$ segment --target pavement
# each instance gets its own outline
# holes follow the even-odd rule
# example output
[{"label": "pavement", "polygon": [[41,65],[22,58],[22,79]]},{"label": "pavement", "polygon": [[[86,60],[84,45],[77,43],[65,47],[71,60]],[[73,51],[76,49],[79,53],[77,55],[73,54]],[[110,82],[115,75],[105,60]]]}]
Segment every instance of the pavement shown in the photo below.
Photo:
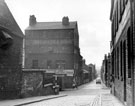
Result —
[{"label": "pavement", "polygon": [[111,94],[105,94],[101,95],[101,106],[123,106],[125,105],[121,103],[116,97]]},{"label": "pavement", "polygon": [[21,99],[10,100],[6,100],[0,101],[0,106],[21,106],[30,104],[39,102],[43,101],[48,100],[59,98],[67,96],[68,95],[63,94],[65,95],[61,94],[59,95],[54,95],[42,96],[32,97]]},{"label": "pavement", "polygon": [[90,106],[126,106],[120,102],[116,97],[111,94],[102,94],[100,95],[99,95],[95,98]]},{"label": "pavement", "polygon": [[59,95],[42,96],[26,98],[23,99],[9,100],[0,101],[0,106],[124,106],[116,97],[111,94],[110,93],[110,89],[108,88],[103,84],[95,84],[94,80],[93,82],[89,83],[83,85],[78,87],[77,89],[68,89],[59,93]]},{"label": "pavement", "polygon": [[[120,100],[118,100],[118,98],[115,97],[114,95],[112,95],[109,91],[108,93],[102,94],[100,96],[101,105],[99,105],[99,106],[126,106]],[[106,87],[102,82],[102,89],[110,89]],[[97,106],[98,106],[98,105]]]}]

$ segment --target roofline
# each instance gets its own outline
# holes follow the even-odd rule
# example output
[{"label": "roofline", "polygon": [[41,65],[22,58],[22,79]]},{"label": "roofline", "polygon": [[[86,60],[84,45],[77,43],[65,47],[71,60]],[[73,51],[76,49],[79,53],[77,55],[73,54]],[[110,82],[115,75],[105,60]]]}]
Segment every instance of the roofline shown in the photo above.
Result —
[{"label": "roofline", "polygon": [[[16,35],[17,37],[18,34],[16,33],[12,32],[12,31],[5,27],[0,25],[0,30],[6,31],[7,33],[11,34]],[[22,34],[19,34],[19,35],[23,35],[22,36],[18,36],[18,37],[19,37],[23,38],[24,36],[23,32]]]},{"label": "roofline", "polygon": [[[36,22],[39,23],[58,23],[56,22],[61,23],[62,23],[62,21],[50,21],[46,22]],[[77,23],[77,21],[69,21],[70,24],[70,22],[73,23],[71,22]]]},{"label": "roofline", "polygon": [[[18,34],[21,35],[19,36],[23,38],[24,36],[24,34],[21,29],[14,17],[7,4],[5,0],[1,0],[5,2],[4,3],[6,6],[9,12],[9,13],[11,16],[14,22],[18,28],[19,31],[20,29],[21,34]],[[8,30],[10,29],[3,26],[0,26],[0,28],[4,27],[3,28]],[[12,32],[12,34],[17,35],[18,35],[17,33],[13,33],[12,31],[9,32]]]},{"label": "roofline", "polygon": [[[39,28],[37,28],[33,29],[35,28],[29,29],[30,26],[29,26],[24,30],[55,30],[62,29],[60,30],[64,29],[62,30],[67,29],[75,29],[77,27],[73,28],[44,28],[46,29],[42,28],[37,29]],[[36,22],[39,23],[55,23],[59,22],[62,23],[61,21],[57,21],[57,22]],[[76,25],[77,26],[78,26],[77,21],[71,21],[68,23],[72,22],[70,23],[74,22]]]}]

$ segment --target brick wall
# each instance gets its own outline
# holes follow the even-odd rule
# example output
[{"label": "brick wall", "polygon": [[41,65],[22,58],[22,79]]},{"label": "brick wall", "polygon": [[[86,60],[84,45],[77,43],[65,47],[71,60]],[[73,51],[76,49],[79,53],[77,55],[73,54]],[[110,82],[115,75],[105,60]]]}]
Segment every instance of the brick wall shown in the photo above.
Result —
[{"label": "brick wall", "polygon": [[127,106],[133,106],[132,103],[132,91],[131,86],[127,86]]},{"label": "brick wall", "polygon": [[[129,78],[129,74],[128,76],[130,70],[128,66],[129,66],[129,61],[128,61],[130,53],[129,55],[128,52],[129,54],[128,49],[129,51],[128,46],[128,41],[127,36],[129,36],[128,33],[128,29],[130,26],[130,19],[127,19],[127,21],[124,27],[123,28],[123,29],[119,36],[118,42],[117,42],[115,46],[114,44],[114,49],[113,51],[115,56],[112,58],[114,62],[113,70],[115,74],[114,79],[114,86],[115,90],[114,91],[114,95],[119,98],[120,101],[124,103],[124,102],[128,102],[127,103],[128,106],[132,106],[132,90],[131,88],[132,86],[130,82],[131,78]],[[120,46],[122,43],[122,63],[120,60],[119,63],[118,62],[117,58],[118,60],[117,56],[116,58],[118,51],[117,53],[117,49],[118,47],[120,51],[121,50],[121,46]],[[124,101],[124,92],[127,92],[126,93],[126,98],[125,96],[126,101]],[[120,55],[120,59],[121,59],[121,54],[118,55]],[[119,68],[118,66],[119,64]],[[119,76],[118,74],[119,72]],[[125,76],[124,74],[125,72]],[[124,84],[125,82],[125,86]],[[125,91],[123,90],[125,89]]]},{"label": "brick wall", "polygon": [[57,60],[64,60],[66,65],[65,66],[66,69],[73,69],[74,65],[72,64],[74,63],[73,58],[73,54],[48,54],[50,53],[42,54],[36,54],[30,53],[32,54],[27,55],[25,62],[25,67],[28,68],[32,68],[32,61],[35,60],[33,59],[38,60],[38,64],[39,68],[46,68],[44,69],[48,68],[47,65],[47,61],[50,60],[51,60],[51,64],[50,68],[54,69],[58,66],[56,66]]},{"label": "brick wall", "polygon": [[[11,94],[10,95],[10,97],[16,97],[18,95],[19,95],[21,88],[21,74],[22,70],[21,72],[22,64],[22,40],[24,40],[20,37],[15,35],[12,35],[13,40],[13,44],[9,49],[5,50],[0,49],[0,71],[1,79],[0,77],[1,81],[0,85],[0,91],[2,90],[2,92],[6,91],[3,94],[4,96],[6,96],[6,92],[8,93],[7,95]],[[2,86],[4,87],[4,91],[1,89]],[[2,84],[3,80],[4,81],[4,85],[2,85]],[[9,98],[9,96],[6,97],[8,98]],[[2,96],[2,95],[1,93],[0,95]]]},{"label": "brick wall", "polygon": [[73,58],[74,48],[73,44],[74,40],[73,38],[74,36],[74,30],[69,30],[65,29],[67,30],[42,30],[38,31],[26,30],[25,33],[26,37],[25,42],[25,68],[32,68],[32,61],[37,59],[38,61],[39,68],[47,68],[47,62],[48,60],[51,61],[51,68],[56,68],[56,61],[59,60],[64,60],[66,64],[64,68],[71,69],[75,66],[73,66],[74,56]]},{"label": "brick wall", "polygon": [[33,72],[29,71],[27,72],[23,72],[22,79],[22,92],[21,90],[22,97],[38,96],[48,95],[50,94],[54,94],[54,92],[52,88],[52,86],[44,87],[43,84],[43,72],[37,71],[38,72]]}]

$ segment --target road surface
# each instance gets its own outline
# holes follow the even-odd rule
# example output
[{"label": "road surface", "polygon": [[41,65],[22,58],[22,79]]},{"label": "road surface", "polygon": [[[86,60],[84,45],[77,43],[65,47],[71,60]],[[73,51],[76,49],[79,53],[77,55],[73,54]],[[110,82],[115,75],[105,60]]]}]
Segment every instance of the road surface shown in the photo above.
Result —
[{"label": "road surface", "polygon": [[68,95],[60,98],[59,98],[48,100],[40,102],[29,104],[24,106],[123,106],[123,104],[122,104],[114,97],[110,94],[110,89],[109,89],[102,84],[96,84],[96,81],[94,81],[92,82],[79,87],[76,89],[69,89],[59,93],[63,95],[65,95],[63,94]]}]

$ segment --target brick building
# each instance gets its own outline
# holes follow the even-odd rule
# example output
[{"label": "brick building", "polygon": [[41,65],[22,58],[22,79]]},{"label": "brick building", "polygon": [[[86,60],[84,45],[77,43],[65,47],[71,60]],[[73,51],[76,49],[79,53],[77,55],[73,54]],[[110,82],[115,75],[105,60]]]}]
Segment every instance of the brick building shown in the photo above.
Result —
[{"label": "brick building", "polygon": [[31,15],[29,21],[29,26],[25,31],[25,64],[24,68],[25,67],[24,71],[33,70],[38,71],[40,68],[44,74],[44,78],[55,76],[58,82],[56,82],[60,85],[61,89],[67,88],[71,88],[72,86],[73,79],[77,79],[76,80],[79,85],[81,81],[81,63],[82,57],[80,54],[79,42],[79,38],[77,22],[69,22],[69,21],[68,17],[63,17],[62,22],[38,22],[36,21],[36,17],[33,15]]},{"label": "brick building", "polygon": [[111,61],[110,54],[106,55],[105,53],[104,60],[102,62],[101,73],[101,77],[102,81],[107,87],[111,87],[111,82],[112,78],[111,73]]},{"label": "brick building", "polygon": [[132,14],[133,16],[131,9],[132,9],[135,7],[132,8],[133,2],[135,0],[112,0],[111,5],[111,12],[110,19],[112,23],[112,27],[111,25],[112,30],[111,49],[111,67],[112,85],[112,93],[117,97],[124,103],[128,105],[126,106],[134,106],[135,104],[134,98],[135,100],[134,93],[134,84],[134,68],[135,64],[134,63],[134,55],[133,51],[134,45],[134,33],[132,33],[133,29],[133,27],[135,24],[134,22],[135,18],[133,20]]},{"label": "brick building", "polygon": [[83,76],[83,83],[87,83],[93,80],[94,78],[95,80],[94,75],[95,77],[94,73],[95,69],[93,64],[88,65],[85,63],[85,59],[84,59],[82,64]]},{"label": "brick building", "polygon": [[96,65],[91,63],[91,64],[88,65],[90,69],[91,71],[92,69],[91,76],[92,76],[91,79],[92,80],[96,79],[98,75],[96,74],[98,74],[96,69]]},{"label": "brick building", "polygon": [[0,0],[0,98],[14,98],[20,95],[21,87],[21,80],[22,56],[22,52],[23,36],[24,36],[22,32],[11,13],[7,5],[4,0]]}]

